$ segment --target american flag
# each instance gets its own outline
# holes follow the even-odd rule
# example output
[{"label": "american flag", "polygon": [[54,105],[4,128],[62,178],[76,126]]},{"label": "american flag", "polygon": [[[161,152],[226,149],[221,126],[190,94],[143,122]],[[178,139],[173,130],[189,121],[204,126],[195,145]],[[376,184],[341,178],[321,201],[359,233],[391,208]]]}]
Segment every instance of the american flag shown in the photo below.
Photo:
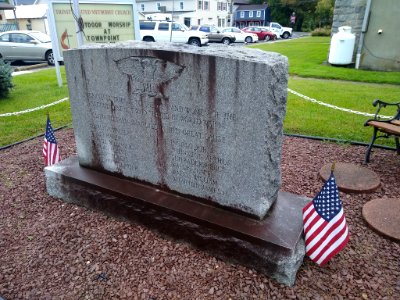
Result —
[{"label": "american flag", "polygon": [[305,237],[306,253],[310,258],[314,262],[321,266],[325,264],[347,244],[349,237],[348,229],[345,218],[338,190],[333,172],[325,183],[323,187],[316,197],[308,204],[303,209],[303,220]]},{"label": "american flag", "polygon": [[46,166],[50,166],[60,161],[60,154],[56,139],[54,135],[54,131],[53,131],[49,117],[47,119],[46,131],[44,139],[43,151],[44,161]]}]

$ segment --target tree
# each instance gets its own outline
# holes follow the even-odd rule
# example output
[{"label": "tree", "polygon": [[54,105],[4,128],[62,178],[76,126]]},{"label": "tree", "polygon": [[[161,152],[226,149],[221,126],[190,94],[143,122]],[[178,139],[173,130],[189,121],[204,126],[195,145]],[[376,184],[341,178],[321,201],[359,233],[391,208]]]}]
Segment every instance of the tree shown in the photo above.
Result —
[{"label": "tree", "polygon": [[[288,27],[291,14],[295,11],[296,17],[296,21],[294,30],[300,31],[305,30],[309,31],[314,29],[316,26],[316,7],[319,1],[325,1],[334,3],[334,0],[251,0],[251,4],[261,4],[267,2],[269,6],[271,12],[272,20],[281,24]],[[323,4],[322,7],[326,7]]]},{"label": "tree", "polygon": [[331,25],[333,20],[333,14],[335,1],[333,0],[319,0],[319,1],[316,6],[316,10],[315,12],[319,27],[325,26],[327,25]]}]

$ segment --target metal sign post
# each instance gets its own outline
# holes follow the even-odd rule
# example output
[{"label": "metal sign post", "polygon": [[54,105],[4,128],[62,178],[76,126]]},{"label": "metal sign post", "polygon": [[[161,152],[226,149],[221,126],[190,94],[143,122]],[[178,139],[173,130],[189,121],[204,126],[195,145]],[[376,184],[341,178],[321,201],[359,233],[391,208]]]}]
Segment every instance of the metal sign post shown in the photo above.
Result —
[{"label": "metal sign post", "polygon": [[84,44],[83,31],[84,27],[83,20],[81,17],[79,5],[79,0],[73,0],[73,13],[77,35],[78,48],[82,46]]}]

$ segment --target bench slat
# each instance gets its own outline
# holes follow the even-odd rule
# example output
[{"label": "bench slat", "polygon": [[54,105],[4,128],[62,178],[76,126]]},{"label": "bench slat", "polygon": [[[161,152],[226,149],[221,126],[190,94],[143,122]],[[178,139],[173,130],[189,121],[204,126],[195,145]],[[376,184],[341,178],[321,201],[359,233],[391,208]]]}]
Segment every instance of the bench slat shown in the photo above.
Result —
[{"label": "bench slat", "polygon": [[394,134],[395,135],[400,136],[400,126],[388,123],[377,121],[369,121],[367,124],[367,125],[379,128],[380,130],[390,134]]},{"label": "bench slat", "polygon": [[391,122],[391,123],[396,125],[399,126],[400,126],[400,120],[393,120],[389,122]]}]

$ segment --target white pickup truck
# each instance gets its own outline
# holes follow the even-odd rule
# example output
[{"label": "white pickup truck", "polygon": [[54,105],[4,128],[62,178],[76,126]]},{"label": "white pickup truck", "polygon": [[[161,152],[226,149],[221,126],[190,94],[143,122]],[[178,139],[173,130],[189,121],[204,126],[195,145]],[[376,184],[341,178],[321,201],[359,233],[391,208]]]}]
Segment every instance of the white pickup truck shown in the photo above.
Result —
[{"label": "white pickup truck", "polygon": [[292,34],[292,28],[288,27],[284,27],[279,24],[280,23],[273,22],[269,22],[268,26],[262,28],[266,28],[269,31],[274,33],[278,36],[276,37],[280,37],[284,39],[288,39]]},{"label": "white pickup truck", "polygon": [[185,25],[176,22],[166,21],[167,20],[161,21],[150,20],[148,21],[140,21],[140,31],[141,39],[144,41],[152,42],[156,41],[179,42],[201,47],[203,45],[207,45],[209,41],[207,34],[203,32],[189,31]]}]

